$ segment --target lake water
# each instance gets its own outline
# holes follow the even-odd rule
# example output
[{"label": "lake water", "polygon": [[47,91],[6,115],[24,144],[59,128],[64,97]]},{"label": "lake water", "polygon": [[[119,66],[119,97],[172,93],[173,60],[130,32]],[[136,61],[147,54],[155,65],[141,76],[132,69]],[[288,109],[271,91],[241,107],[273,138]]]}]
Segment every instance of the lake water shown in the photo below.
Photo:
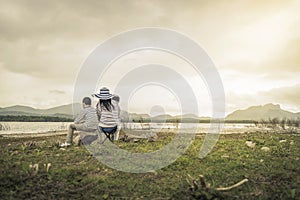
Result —
[{"label": "lake water", "polygon": [[32,133],[44,133],[49,132],[62,131],[67,130],[68,126],[71,123],[69,122],[0,122],[0,134],[13,134]]},{"label": "lake water", "polygon": [[[71,122],[0,122],[0,135],[5,134],[40,133],[54,132],[61,131],[67,131],[68,127]],[[208,123],[150,123],[122,123],[122,127],[126,129],[138,130],[147,129],[155,130],[159,131],[161,129],[180,129],[188,132],[197,130],[197,132],[206,133],[209,131],[211,125]],[[229,124],[224,124],[224,128],[221,133],[225,134],[228,133],[233,133],[250,132],[255,131],[259,129],[253,124],[239,124],[227,123]]]}]

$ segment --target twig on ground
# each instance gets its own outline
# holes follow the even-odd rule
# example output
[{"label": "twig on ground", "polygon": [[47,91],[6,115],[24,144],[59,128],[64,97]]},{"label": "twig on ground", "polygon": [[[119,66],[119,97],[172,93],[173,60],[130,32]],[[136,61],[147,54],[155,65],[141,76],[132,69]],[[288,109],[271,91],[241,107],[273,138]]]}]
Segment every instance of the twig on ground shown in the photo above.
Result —
[{"label": "twig on ground", "polygon": [[234,188],[238,187],[247,182],[248,182],[248,179],[244,179],[239,182],[231,186],[227,187],[216,188],[216,190],[221,191],[225,191],[230,190]]},{"label": "twig on ground", "polygon": [[[204,190],[210,189],[210,184],[208,184],[206,183],[203,175],[199,175],[199,181],[198,181],[194,179],[192,179],[193,186],[193,190],[198,190],[196,189],[200,188]],[[248,182],[248,179],[244,179],[239,182],[233,185],[227,187],[213,188],[212,189],[219,191],[227,191],[240,186],[245,183]],[[191,178],[189,174],[188,176]]]}]

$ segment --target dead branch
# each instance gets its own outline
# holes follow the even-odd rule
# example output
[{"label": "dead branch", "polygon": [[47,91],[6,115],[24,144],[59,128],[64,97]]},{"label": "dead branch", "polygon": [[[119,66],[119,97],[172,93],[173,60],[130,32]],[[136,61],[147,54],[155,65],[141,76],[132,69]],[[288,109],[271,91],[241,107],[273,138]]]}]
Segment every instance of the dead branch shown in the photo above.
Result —
[{"label": "dead branch", "polygon": [[[210,189],[210,185],[208,182],[208,184],[206,183],[203,175],[199,175],[199,181],[198,181],[194,179],[188,174],[188,176],[191,180],[192,178],[192,183],[191,185],[189,181],[187,182],[192,186],[190,187],[194,190],[196,190],[200,188],[206,190],[206,189]],[[233,185],[228,187],[212,188],[213,189],[219,191],[225,191],[230,190],[234,188],[238,187],[247,182],[248,182],[248,179],[244,179],[239,182]]]},{"label": "dead branch", "polygon": [[249,181],[247,180],[249,179],[244,179],[239,182],[231,186],[227,187],[216,188],[216,190],[221,191],[225,191],[230,190],[234,188],[238,187],[243,184]]}]

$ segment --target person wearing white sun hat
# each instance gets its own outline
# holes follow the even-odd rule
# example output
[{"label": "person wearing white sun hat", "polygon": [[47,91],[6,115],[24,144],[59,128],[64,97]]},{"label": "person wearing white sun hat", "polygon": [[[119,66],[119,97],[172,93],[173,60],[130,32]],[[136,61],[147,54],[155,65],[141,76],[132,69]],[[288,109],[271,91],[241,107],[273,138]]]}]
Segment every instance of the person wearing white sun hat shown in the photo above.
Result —
[{"label": "person wearing white sun hat", "polygon": [[96,106],[96,110],[98,117],[99,122],[98,126],[100,133],[100,141],[104,141],[102,135],[103,137],[103,132],[111,141],[116,139],[116,137],[115,133],[117,133],[118,127],[120,123],[120,109],[117,101],[113,99],[114,95],[111,94],[108,88],[104,87],[100,89],[100,94],[96,94],[92,95],[100,99]]}]

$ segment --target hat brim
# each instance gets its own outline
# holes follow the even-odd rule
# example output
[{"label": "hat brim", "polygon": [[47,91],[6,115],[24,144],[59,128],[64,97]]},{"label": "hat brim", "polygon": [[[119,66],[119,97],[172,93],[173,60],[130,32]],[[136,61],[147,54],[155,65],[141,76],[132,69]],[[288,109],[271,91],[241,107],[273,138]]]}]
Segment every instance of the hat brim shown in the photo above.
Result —
[{"label": "hat brim", "polygon": [[107,100],[112,98],[114,96],[111,94],[107,95],[95,94],[94,95],[94,96],[102,100]]}]

